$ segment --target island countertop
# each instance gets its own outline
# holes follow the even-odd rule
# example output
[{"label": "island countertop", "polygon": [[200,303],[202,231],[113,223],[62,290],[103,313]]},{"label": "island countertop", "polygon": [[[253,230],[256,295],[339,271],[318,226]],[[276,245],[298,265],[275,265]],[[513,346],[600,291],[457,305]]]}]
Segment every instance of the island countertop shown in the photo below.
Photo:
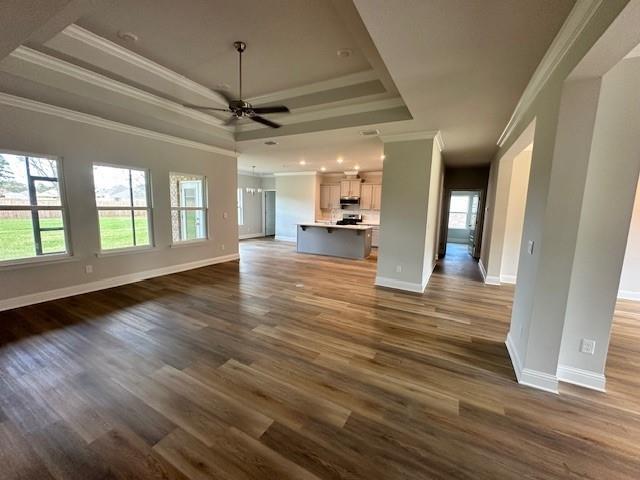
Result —
[{"label": "island countertop", "polygon": [[373,228],[372,226],[364,225],[340,225],[325,223],[302,223],[297,226],[304,227],[317,227],[342,229],[351,230],[358,230],[360,231],[369,230]]}]

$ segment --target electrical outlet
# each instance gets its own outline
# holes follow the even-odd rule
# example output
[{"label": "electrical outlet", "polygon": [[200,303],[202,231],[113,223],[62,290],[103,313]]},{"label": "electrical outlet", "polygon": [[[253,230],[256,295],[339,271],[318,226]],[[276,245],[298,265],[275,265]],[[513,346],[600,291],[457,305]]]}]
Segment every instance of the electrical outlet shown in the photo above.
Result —
[{"label": "electrical outlet", "polygon": [[85,266],[85,270],[86,274],[92,274],[93,272],[93,266],[89,264]]},{"label": "electrical outlet", "polygon": [[582,339],[581,342],[580,348],[580,352],[586,354],[593,355],[595,351],[595,340],[587,339]]},{"label": "electrical outlet", "polygon": [[225,245],[223,244],[222,243],[220,247],[224,252],[225,248]]},{"label": "electrical outlet", "polygon": [[529,255],[532,255],[534,250],[534,242],[533,240],[529,240],[527,248]]},{"label": "electrical outlet", "polygon": [[402,271],[402,267],[401,265],[397,265],[396,268],[396,273],[401,273]]},{"label": "electrical outlet", "polygon": [[225,219],[225,221],[228,217],[228,212],[224,212],[223,215],[223,219]]}]

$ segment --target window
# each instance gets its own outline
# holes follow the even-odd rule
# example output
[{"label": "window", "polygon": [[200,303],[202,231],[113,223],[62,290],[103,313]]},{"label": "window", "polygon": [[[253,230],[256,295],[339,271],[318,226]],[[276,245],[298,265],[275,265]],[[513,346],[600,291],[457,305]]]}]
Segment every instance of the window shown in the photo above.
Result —
[{"label": "window", "polygon": [[58,159],[5,153],[0,153],[0,262],[9,262],[34,257],[69,253],[67,236],[63,187],[60,164]]},{"label": "window", "polygon": [[452,194],[450,199],[449,218],[448,227],[451,229],[467,229],[467,218],[469,206],[469,197],[467,194],[461,195]]},{"label": "window", "polygon": [[176,173],[170,173],[171,220],[173,242],[200,240],[207,238],[207,213],[206,180],[201,176]]},{"label": "window", "polygon": [[95,194],[97,207],[100,233],[100,243],[102,251],[127,248],[147,246],[151,245],[151,214],[149,182],[147,170],[94,164],[93,169]]},{"label": "window", "polygon": [[242,226],[243,224],[244,226],[244,211],[243,192],[243,188],[238,188],[237,191],[237,198],[238,220],[238,225]]}]

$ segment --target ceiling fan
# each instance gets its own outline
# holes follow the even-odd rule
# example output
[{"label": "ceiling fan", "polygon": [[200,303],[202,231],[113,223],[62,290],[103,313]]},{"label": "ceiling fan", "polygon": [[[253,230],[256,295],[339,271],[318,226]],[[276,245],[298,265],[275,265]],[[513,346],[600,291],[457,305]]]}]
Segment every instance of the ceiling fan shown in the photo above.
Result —
[{"label": "ceiling fan", "polygon": [[192,104],[184,104],[185,107],[201,110],[229,112],[233,115],[225,122],[225,125],[233,125],[240,119],[244,117],[272,128],[280,128],[281,125],[261,116],[262,114],[279,113],[289,113],[289,108],[283,105],[262,107],[255,107],[242,99],[242,55],[246,48],[246,43],[241,41],[237,41],[233,44],[239,55],[239,99],[232,99],[227,92],[219,90],[213,90],[218,94],[229,104],[227,109],[194,105]]}]

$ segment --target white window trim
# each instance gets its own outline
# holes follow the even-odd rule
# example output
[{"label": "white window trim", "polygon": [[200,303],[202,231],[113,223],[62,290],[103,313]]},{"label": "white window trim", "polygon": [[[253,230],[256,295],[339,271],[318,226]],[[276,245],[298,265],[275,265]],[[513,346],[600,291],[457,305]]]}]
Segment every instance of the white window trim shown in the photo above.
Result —
[{"label": "white window trim", "polygon": [[[142,167],[135,167],[126,165],[95,162],[92,165],[92,174],[93,194],[96,207],[96,215],[98,234],[99,250],[96,254],[97,257],[109,256],[111,254],[116,255],[139,252],[155,248],[155,242],[153,216],[151,173],[150,169]],[[94,166],[99,166],[145,172],[146,178],[146,207],[98,207],[95,195],[96,192],[93,171]],[[102,249],[102,243],[100,227],[100,211],[115,211],[113,210],[134,211],[146,211],[147,215],[149,242],[149,245],[136,245],[129,247],[106,249]],[[133,226],[134,231],[136,226]]]},{"label": "white window trim", "polygon": [[169,172],[169,178],[173,175],[180,175],[190,177],[194,177],[201,180],[203,185],[202,192],[202,197],[203,207],[175,207],[170,204],[170,214],[174,211],[186,211],[190,210],[197,211],[203,211],[205,236],[202,238],[187,240],[173,240],[173,226],[170,215],[170,225],[172,242],[170,245],[171,248],[182,247],[187,247],[195,244],[199,244],[210,240],[208,193],[208,182],[207,177],[203,175],[180,172]]},{"label": "white window trim", "polygon": [[63,232],[66,250],[65,252],[39,255],[28,257],[0,261],[0,268],[8,267],[8,269],[19,268],[41,263],[54,263],[68,260],[73,257],[73,252],[71,244],[71,239],[67,197],[64,173],[63,157],[54,155],[25,152],[7,149],[0,149],[0,154],[5,153],[10,155],[30,157],[43,158],[56,161],[58,187],[59,191],[61,206],[43,206],[39,207],[31,205],[15,206],[6,206],[0,205],[0,211],[15,211],[20,210],[31,211],[35,209],[40,210],[45,210],[60,211],[63,223]]}]

